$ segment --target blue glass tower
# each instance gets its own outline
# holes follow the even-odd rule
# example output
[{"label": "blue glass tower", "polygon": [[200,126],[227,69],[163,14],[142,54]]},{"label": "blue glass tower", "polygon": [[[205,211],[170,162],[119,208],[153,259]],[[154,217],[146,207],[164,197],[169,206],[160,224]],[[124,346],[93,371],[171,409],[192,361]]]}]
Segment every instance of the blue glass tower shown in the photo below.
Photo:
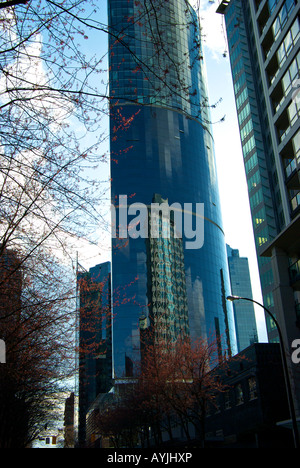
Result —
[{"label": "blue glass tower", "polygon": [[[257,328],[253,303],[248,301],[236,301],[233,305],[236,330],[238,353],[254,343],[258,342],[258,337]],[[248,259],[245,257],[240,257],[238,249],[233,249],[227,244],[227,249],[229,270],[232,294],[238,296],[252,299],[252,290]]]},{"label": "blue glass tower", "polygon": [[[142,330],[149,325],[152,317],[162,314],[168,317],[167,323],[187,324],[188,332],[192,338],[219,337],[219,355],[235,352],[235,337],[232,307],[226,300],[230,287],[225,240],[223,231],[216,169],[198,21],[194,11],[185,0],[126,1],[109,0],[108,5],[110,36],[110,141],[111,163],[111,193],[116,233],[112,238],[113,356],[115,377],[131,376],[140,358]],[[158,199],[177,209],[183,221],[180,239],[171,236],[163,241],[158,250],[158,243],[151,245],[151,236],[144,235],[141,219],[137,217],[139,204],[149,210]],[[124,232],[124,217],[126,213],[127,219]],[[149,218],[145,222],[149,227]]]}]

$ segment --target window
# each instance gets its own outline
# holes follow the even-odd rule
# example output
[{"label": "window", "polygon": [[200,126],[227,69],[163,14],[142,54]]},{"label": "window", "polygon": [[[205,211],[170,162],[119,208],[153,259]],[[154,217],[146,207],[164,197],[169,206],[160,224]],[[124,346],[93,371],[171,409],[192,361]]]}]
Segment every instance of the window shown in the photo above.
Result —
[{"label": "window", "polygon": [[289,118],[290,126],[294,125],[300,115],[300,101],[299,104],[297,100],[293,100],[295,101],[292,101],[288,108],[288,114]]},{"label": "window", "polygon": [[237,405],[243,404],[244,402],[244,398],[243,393],[242,386],[241,384],[237,384],[235,388],[236,404]]},{"label": "window", "polygon": [[259,233],[256,239],[259,246],[260,246],[268,242],[268,228],[266,228],[259,232]]},{"label": "window", "polygon": [[252,189],[256,188],[261,181],[260,176],[259,170],[258,172],[257,170],[253,175],[253,176],[249,178],[248,183],[248,189],[249,193],[250,193]]},{"label": "window", "polygon": [[256,227],[263,223],[265,221],[266,215],[265,209],[264,207],[258,211],[253,217],[254,226]]},{"label": "window", "polygon": [[[267,307],[272,307],[274,306],[274,302],[273,293],[271,292],[263,296],[264,304],[266,304]],[[270,323],[273,324],[275,325],[272,328],[272,329],[277,327],[276,326],[273,320],[271,318]]]},{"label": "window", "polygon": [[288,19],[288,16],[291,10],[294,8],[295,4],[294,0],[286,0],[281,9],[272,26],[273,33],[274,37],[274,40],[276,40],[278,35],[283,29]]},{"label": "window", "polygon": [[248,102],[245,107],[240,111],[239,110],[238,116],[239,124],[241,125],[244,121],[250,114],[250,105]]},{"label": "window", "polygon": [[278,0],[268,0],[270,14],[272,14],[272,13],[276,6],[278,2]]},{"label": "window", "polygon": [[242,141],[246,139],[252,131],[253,129],[253,125],[252,120],[249,120],[244,126],[241,130],[240,132],[241,138]]},{"label": "window", "polygon": [[295,157],[294,159],[290,159],[286,160],[285,172],[287,177],[289,177],[292,173],[292,172],[296,170],[297,166],[297,163]]},{"label": "window", "polygon": [[282,81],[284,96],[286,96],[290,90],[292,86],[294,81],[299,77],[300,61],[300,53],[298,53],[297,57],[294,59],[289,68],[283,77]]},{"label": "window", "polygon": [[258,163],[257,153],[254,153],[245,164],[245,170],[247,174],[255,167]]},{"label": "window", "polygon": [[243,145],[243,154],[245,158],[252,150],[255,146],[256,143],[255,140],[254,136],[250,136],[252,137],[244,144]]},{"label": "window", "polygon": [[254,377],[250,377],[248,381],[249,389],[249,399],[252,400],[257,398],[257,385],[256,378]]},{"label": "window", "polygon": [[247,88],[245,88],[236,100],[237,109],[239,110],[239,109],[244,103],[248,97],[248,92]]},{"label": "window", "polygon": [[278,49],[277,54],[278,63],[279,67],[282,66],[283,62],[285,61],[289,54],[292,50],[293,46],[295,45],[299,35],[299,18],[297,17],[293,24],[291,28],[288,32]]},{"label": "window", "polygon": [[263,197],[261,189],[260,189],[250,197],[250,205],[251,209],[255,208],[258,205],[263,201]]}]

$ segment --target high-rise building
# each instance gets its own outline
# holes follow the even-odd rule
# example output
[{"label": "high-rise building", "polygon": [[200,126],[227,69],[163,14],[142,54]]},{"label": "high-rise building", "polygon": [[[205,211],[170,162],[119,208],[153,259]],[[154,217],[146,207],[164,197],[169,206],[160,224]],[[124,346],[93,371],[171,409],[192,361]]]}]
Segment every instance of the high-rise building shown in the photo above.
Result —
[{"label": "high-rise building", "polygon": [[[222,0],[219,5],[217,12],[223,15],[225,20],[235,96],[240,132],[258,260],[264,305],[277,319],[285,342],[286,352],[290,355],[295,338],[299,340],[300,242],[300,194],[299,161],[300,156],[299,81],[300,60],[299,43],[300,33],[299,15],[300,5],[298,0]],[[271,316],[267,314],[267,330],[270,341],[278,341],[278,330]],[[298,369],[288,359],[294,371],[295,383],[295,394],[300,402],[300,385],[297,381]]]},{"label": "high-rise building", "polygon": [[78,335],[77,339],[78,357],[78,379],[77,386],[78,408],[78,442],[80,446],[85,444],[86,434],[86,416],[90,406],[100,394],[105,394],[110,390],[112,383],[111,313],[111,279],[110,272],[111,266],[109,261],[95,266],[86,271],[80,271],[77,275],[78,303],[77,307],[78,311]]},{"label": "high-rise building", "polygon": [[[233,303],[238,353],[254,343],[258,342],[258,337],[254,306],[252,302],[246,301],[236,301]],[[232,294],[236,296],[245,297],[252,299],[252,291],[249,267],[248,258],[239,256],[239,250],[233,249],[227,244],[227,251]]]},{"label": "high-rise building", "polygon": [[[141,339],[153,316],[173,328],[172,336],[185,327],[192,338],[215,337],[219,339],[219,351],[223,356],[236,351],[232,305],[225,300],[230,288],[226,250],[221,214],[217,175],[206,87],[206,81],[198,20],[195,12],[186,0],[125,1],[108,0],[109,35],[111,191],[113,211],[112,261],[113,345],[114,378],[133,375],[136,364],[140,361]],[[160,228],[156,238],[149,230],[149,215],[155,204],[160,210],[167,205],[175,220],[167,224],[175,236],[160,237]]]}]

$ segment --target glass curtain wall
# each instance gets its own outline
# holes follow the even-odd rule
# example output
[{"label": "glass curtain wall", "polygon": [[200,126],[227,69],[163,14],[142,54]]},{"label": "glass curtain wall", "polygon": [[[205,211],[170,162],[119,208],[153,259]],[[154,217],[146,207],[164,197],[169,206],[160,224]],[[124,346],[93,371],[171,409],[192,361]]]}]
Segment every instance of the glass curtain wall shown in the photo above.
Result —
[{"label": "glass curtain wall", "polygon": [[[111,196],[113,211],[112,262],[112,280],[114,377],[131,377],[140,363],[141,337],[150,325],[154,307],[158,306],[167,323],[181,324],[173,328],[178,334],[183,328],[194,339],[200,338],[219,339],[218,351],[220,355],[235,353],[235,337],[232,305],[226,301],[230,288],[225,241],[223,230],[212,134],[211,129],[199,25],[194,11],[186,0],[154,1],[132,1],[108,0],[110,35],[110,103]],[[177,216],[181,230],[180,243],[176,246],[171,236],[164,242],[155,242],[144,227],[148,225],[148,214],[154,203],[160,207],[165,202]],[[150,269],[156,265],[165,278],[160,283],[160,295],[165,294],[169,301],[160,300]],[[173,232],[179,229],[171,223]],[[177,295],[180,282],[180,301]]]}]

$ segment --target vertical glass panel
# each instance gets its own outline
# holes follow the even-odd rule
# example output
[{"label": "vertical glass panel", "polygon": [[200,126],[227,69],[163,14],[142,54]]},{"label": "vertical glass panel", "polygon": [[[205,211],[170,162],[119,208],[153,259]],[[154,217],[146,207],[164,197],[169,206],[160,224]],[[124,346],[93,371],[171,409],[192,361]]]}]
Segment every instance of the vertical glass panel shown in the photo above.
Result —
[{"label": "vertical glass panel", "polygon": [[291,32],[294,43],[295,42],[298,36],[299,32],[299,19],[298,17],[292,26],[291,31]]},{"label": "vertical glass panel", "polygon": [[268,2],[270,14],[272,14],[272,13],[276,6],[277,2],[277,0],[268,0]]}]

